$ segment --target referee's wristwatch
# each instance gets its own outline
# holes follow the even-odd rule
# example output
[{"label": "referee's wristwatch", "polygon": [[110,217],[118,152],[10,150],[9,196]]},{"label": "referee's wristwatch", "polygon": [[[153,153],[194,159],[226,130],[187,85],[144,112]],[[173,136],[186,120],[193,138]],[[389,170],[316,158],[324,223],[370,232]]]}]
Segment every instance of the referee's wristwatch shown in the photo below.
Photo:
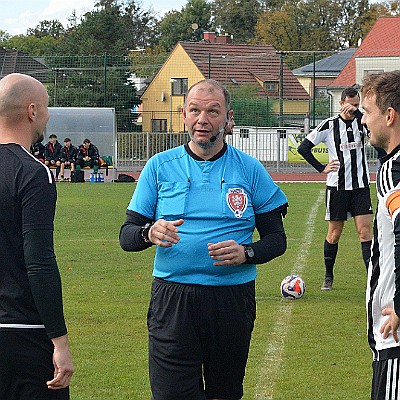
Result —
[{"label": "referee's wristwatch", "polygon": [[152,243],[149,238],[149,233],[150,229],[153,224],[151,223],[146,223],[145,225],[140,228],[140,234],[145,243]]},{"label": "referee's wristwatch", "polygon": [[246,259],[245,263],[254,263],[254,260],[255,256],[254,251],[252,247],[248,245],[241,245],[244,247],[244,251]]}]

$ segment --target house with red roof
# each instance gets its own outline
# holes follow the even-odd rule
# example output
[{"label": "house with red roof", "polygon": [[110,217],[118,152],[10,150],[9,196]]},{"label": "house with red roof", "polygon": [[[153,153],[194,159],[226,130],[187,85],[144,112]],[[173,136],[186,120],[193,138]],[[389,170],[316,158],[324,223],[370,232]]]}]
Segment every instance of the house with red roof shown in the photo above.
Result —
[{"label": "house with red roof", "polygon": [[154,76],[141,96],[142,104],[142,131],[165,132],[186,132],[181,112],[188,88],[199,81],[208,78],[215,79],[229,89],[243,87],[250,88],[251,96],[260,97],[266,97],[271,100],[273,112],[279,113],[282,106],[284,114],[305,114],[308,110],[309,95],[280,57],[279,53],[270,45],[255,45],[233,44],[230,36],[218,36],[212,32],[205,32],[202,42],[179,42],[175,47],[165,62]]},{"label": "house with red roof", "polygon": [[357,50],[338,76],[331,84],[328,88],[329,92],[332,96],[332,113],[339,113],[339,107],[340,95],[344,88],[349,87],[359,87],[362,83],[363,78],[370,73],[377,73],[400,69],[400,17],[381,17],[376,22]]}]

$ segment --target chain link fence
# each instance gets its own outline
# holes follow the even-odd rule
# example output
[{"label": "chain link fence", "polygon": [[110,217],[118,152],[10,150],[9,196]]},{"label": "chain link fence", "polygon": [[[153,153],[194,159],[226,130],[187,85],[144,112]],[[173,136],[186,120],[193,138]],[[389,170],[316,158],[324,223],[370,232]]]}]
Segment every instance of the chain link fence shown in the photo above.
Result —
[{"label": "chain link fence", "polygon": [[[188,138],[181,111],[185,95],[174,97],[172,86],[169,100],[161,90],[160,103],[170,100],[169,110],[158,108],[156,102],[153,109],[141,109],[141,95],[146,86],[156,74],[166,73],[173,74],[161,68],[168,57],[163,55],[150,56],[137,51],[124,56],[116,56],[105,54],[97,56],[56,56],[30,57],[15,51],[0,54],[0,78],[12,72],[20,72],[28,74],[38,79],[45,84],[49,94],[51,107],[111,107],[115,109],[117,125],[117,167],[122,170],[140,170],[151,155],[186,142]],[[234,56],[224,57],[208,57],[209,78],[215,78],[225,74],[225,83],[232,95],[232,107],[235,112],[236,127],[233,135],[227,138],[228,142],[233,144],[259,159],[270,169],[280,171],[307,172],[314,171],[306,163],[290,160],[290,151],[294,149],[290,142],[289,131],[293,128],[297,139],[306,133],[323,119],[331,115],[332,100],[327,89],[328,80],[319,74],[319,64],[335,53],[323,52],[292,52],[277,54],[281,62],[291,71],[296,72],[300,88],[308,93],[301,107],[286,98],[285,94],[292,90],[286,74],[282,73],[269,83],[277,82],[282,89],[276,90],[275,95],[259,97],[251,89],[237,85],[230,65],[240,60]],[[367,150],[371,166],[376,165],[376,154],[372,148]],[[142,121],[147,118],[152,121],[151,129],[143,130]],[[202,76],[193,74],[188,77],[190,83],[199,80]],[[269,71],[260,71],[261,76]],[[282,107],[287,102],[289,106]]]}]

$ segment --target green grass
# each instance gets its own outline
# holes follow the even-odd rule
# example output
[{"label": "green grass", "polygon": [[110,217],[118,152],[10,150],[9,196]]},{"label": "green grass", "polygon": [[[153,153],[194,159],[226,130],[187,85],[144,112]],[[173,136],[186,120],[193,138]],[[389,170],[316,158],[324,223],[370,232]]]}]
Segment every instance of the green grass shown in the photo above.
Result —
[{"label": "green grass", "polygon": [[[257,282],[257,318],[252,340],[245,382],[245,400],[273,399],[278,400],[295,398],[299,400],[363,400],[369,398],[371,375],[371,354],[366,340],[365,289],[366,274],[361,255],[361,249],[352,219],[347,222],[340,243],[336,265],[334,290],[326,293],[320,290],[324,272],[322,249],[327,227],[324,217],[324,202],[318,207],[314,222],[308,230],[312,233],[311,242],[304,244],[309,214],[325,185],[318,183],[280,184],[287,195],[290,204],[285,226],[288,238],[288,250],[282,257],[260,267]],[[64,304],[74,362],[76,371],[71,384],[71,395],[74,400],[104,399],[129,400],[150,399],[147,366],[147,338],[146,317],[152,277],[153,248],[139,253],[126,253],[120,249],[118,241],[119,229],[125,218],[125,211],[136,185],[111,183],[97,184],[59,184],[55,232],[55,249],[63,281]],[[279,291],[279,284],[283,277],[301,268],[306,285],[305,297],[297,301],[282,300]]]}]

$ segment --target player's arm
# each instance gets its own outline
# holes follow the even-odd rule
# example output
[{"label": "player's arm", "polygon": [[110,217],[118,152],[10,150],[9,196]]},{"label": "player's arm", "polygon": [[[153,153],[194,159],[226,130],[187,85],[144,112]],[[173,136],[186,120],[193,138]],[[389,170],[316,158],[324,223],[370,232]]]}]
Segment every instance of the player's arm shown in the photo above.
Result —
[{"label": "player's arm", "polygon": [[61,280],[54,251],[53,226],[56,198],[55,186],[44,169],[30,183],[23,186],[20,194],[22,199],[23,245],[24,257],[30,288],[36,308],[45,327],[48,336],[56,345],[53,354],[53,360],[55,369],[54,374],[55,382],[47,382],[49,389],[59,389],[68,386],[74,370],[67,339],[67,330],[64,318],[62,296]]},{"label": "player's arm", "polygon": [[120,244],[122,249],[126,251],[140,251],[151,246],[153,244],[163,247],[170,247],[175,244],[180,240],[177,227],[183,224],[185,220],[181,219],[170,221],[159,219],[153,223],[150,219],[138,213],[128,210],[127,211],[127,218],[120,231]]},{"label": "player's arm", "polygon": [[321,174],[324,170],[326,166],[317,160],[313,154],[312,153],[312,149],[315,145],[309,139],[305,138],[299,146],[297,150],[300,155],[313,167]]},{"label": "player's arm", "polygon": [[284,230],[282,218],[286,214],[287,204],[285,204],[276,209],[266,213],[256,215],[256,228],[260,235],[260,240],[250,244],[240,244],[233,240],[227,240],[215,243],[208,243],[208,249],[209,255],[214,261],[213,265],[218,266],[250,264],[258,264],[267,262],[283,254],[286,250],[286,235]]},{"label": "player's arm", "polygon": [[153,220],[139,213],[127,209],[126,214],[126,219],[120,230],[119,237],[120,245],[123,250],[128,251],[134,252],[143,250],[148,248],[152,246],[152,242],[148,241],[148,232],[150,227],[146,224],[152,224]]},{"label": "player's arm", "polygon": [[279,208],[266,213],[256,214],[255,218],[256,228],[260,236],[260,240],[250,244],[248,246],[252,248],[254,255],[250,260],[252,263],[259,264],[265,263],[285,253],[287,246],[287,242],[283,222],[283,218],[287,212],[287,203]]}]

